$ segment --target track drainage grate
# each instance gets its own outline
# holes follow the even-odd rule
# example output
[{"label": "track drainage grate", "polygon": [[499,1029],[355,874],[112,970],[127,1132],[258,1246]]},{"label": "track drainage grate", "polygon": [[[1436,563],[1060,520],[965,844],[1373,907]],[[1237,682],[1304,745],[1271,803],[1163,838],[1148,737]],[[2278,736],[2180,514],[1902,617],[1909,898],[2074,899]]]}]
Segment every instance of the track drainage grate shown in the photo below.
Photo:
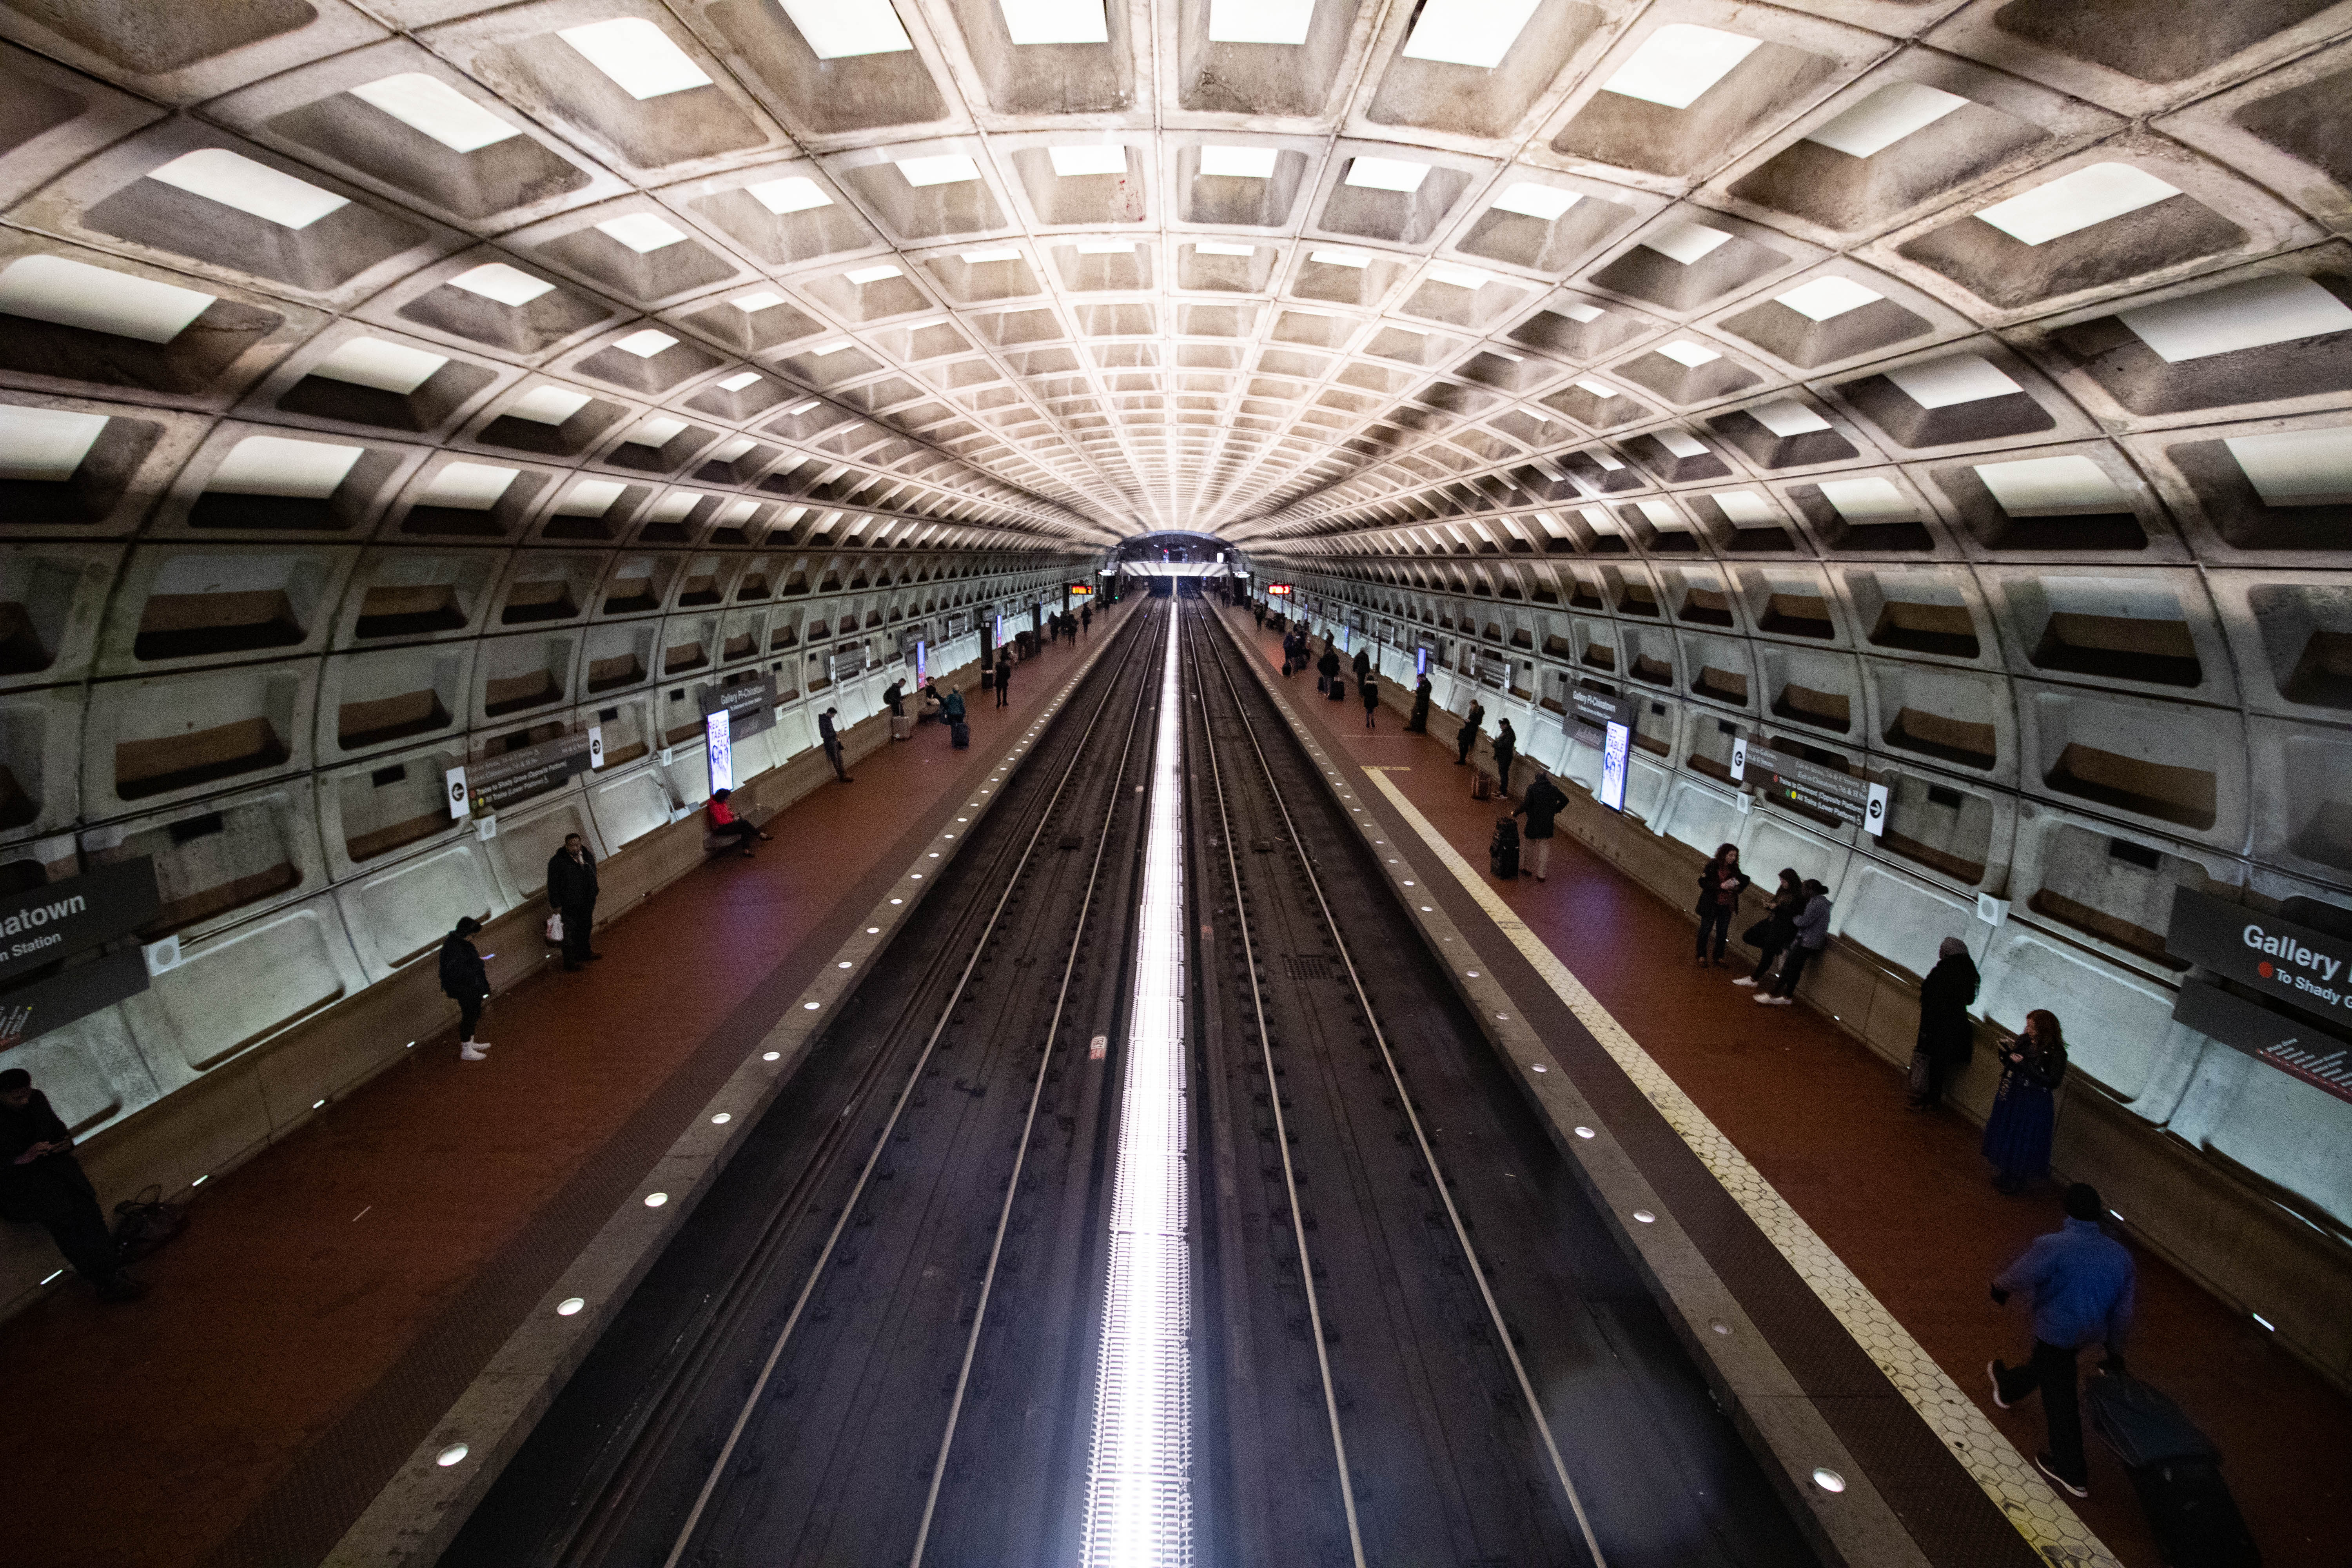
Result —
[{"label": "track drainage grate", "polygon": [[1293,955],[1287,957],[1287,977],[1296,981],[1327,980],[1332,977],[1332,971],[1328,958],[1318,955]]}]

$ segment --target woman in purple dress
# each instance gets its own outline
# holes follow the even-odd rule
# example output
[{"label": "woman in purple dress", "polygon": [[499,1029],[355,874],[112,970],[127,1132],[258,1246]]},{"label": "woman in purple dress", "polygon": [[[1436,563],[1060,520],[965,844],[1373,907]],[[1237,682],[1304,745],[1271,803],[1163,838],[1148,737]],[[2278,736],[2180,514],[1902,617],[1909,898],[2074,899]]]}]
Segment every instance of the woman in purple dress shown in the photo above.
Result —
[{"label": "woman in purple dress", "polygon": [[2048,1174],[2054,1121],[2054,1096],[2067,1071],[2067,1053],[2059,1020],[2046,1009],[2029,1012],[2021,1035],[2000,1044],[2002,1072],[1993,1108],[1985,1126],[1981,1151],[1997,1170],[1993,1185],[2005,1194],[2019,1192],[2029,1181]]}]

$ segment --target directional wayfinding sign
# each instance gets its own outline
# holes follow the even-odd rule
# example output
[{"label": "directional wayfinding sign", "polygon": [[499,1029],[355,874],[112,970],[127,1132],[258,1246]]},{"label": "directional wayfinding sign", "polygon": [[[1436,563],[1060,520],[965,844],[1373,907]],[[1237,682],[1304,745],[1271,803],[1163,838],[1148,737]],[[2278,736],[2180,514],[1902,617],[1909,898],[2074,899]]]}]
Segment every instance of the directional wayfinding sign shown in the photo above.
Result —
[{"label": "directional wayfinding sign", "polygon": [[148,989],[148,968],[138,948],[131,945],[82,963],[62,963],[132,932],[154,919],[162,906],[152,857],[98,866],[83,875],[47,883],[0,901],[0,1050],[38,1036]]},{"label": "directional wayfinding sign", "polygon": [[1734,740],[1729,772],[1733,781],[1745,782],[1750,770],[1759,773],[1759,786],[1768,796],[1859,826],[1874,837],[1884,833],[1890,796],[1886,785],[1763,747],[1741,736]]}]

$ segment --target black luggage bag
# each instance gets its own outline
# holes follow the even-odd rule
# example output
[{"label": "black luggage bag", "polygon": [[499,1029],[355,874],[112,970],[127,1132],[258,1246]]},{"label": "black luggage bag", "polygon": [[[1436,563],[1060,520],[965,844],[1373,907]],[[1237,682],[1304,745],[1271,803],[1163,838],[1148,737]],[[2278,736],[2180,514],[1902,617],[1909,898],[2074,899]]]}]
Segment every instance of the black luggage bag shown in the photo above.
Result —
[{"label": "black luggage bag", "polygon": [[1497,821],[1490,845],[1490,868],[1493,875],[1498,879],[1512,879],[1518,876],[1521,847],[1520,836],[1514,817],[1506,816]]},{"label": "black luggage bag", "polygon": [[1334,676],[1330,680],[1328,688],[1328,700],[1334,702],[1345,701],[1347,684],[1345,678]]},{"label": "black luggage bag", "polygon": [[970,731],[968,722],[957,721],[950,726],[951,742],[951,749],[968,749],[970,742]]},{"label": "black luggage bag", "polygon": [[2221,1474],[2219,1450],[2170,1398],[2141,1380],[2119,1373],[2096,1375],[2087,1380],[2083,1395],[2095,1430],[2124,1463],[2168,1568],[2260,1568],[2261,1555]]}]

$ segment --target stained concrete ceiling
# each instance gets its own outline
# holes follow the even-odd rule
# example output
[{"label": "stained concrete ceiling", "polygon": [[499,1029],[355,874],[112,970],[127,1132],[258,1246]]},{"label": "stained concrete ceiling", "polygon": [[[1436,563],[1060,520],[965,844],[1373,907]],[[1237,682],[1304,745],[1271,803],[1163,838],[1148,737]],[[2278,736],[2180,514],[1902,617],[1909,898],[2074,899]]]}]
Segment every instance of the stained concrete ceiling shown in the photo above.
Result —
[{"label": "stained concrete ceiling", "polygon": [[[2021,510],[2096,510],[2139,478],[2101,432],[2342,407],[2347,391],[2345,250],[2352,5],[2288,0],[2155,11],[2132,0],[1820,0],[1809,6],[1507,0],[1096,5],[1095,0],[571,0],[57,4],[5,0],[0,309],[15,317],[0,368],[20,388],[235,415],[107,434],[95,403],[0,425],[11,474],[81,490],[83,510],[173,490],[376,507],[662,505],[629,472],[906,518],[996,524],[967,543],[1198,529],[1244,540],[1427,522],[1365,543],[1409,555],[1672,530],[1844,529],[1957,509],[1893,465],[1917,453],[2032,445],[2058,466],[1979,479],[2038,488]],[[2236,488],[2324,489],[2352,468],[2337,418],[2331,431],[2229,456]],[[522,455],[535,500],[474,495],[515,468],[418,453],[425,445]],[[387,445],[251,445],[263,426],[380,433]],[[1641,518],[1580,502],[1713,482]],[[1791,470],[1846,477],[1795,495],[1747,482]],[[569,490],[561,471],[582,464],[625,472]]]}]

